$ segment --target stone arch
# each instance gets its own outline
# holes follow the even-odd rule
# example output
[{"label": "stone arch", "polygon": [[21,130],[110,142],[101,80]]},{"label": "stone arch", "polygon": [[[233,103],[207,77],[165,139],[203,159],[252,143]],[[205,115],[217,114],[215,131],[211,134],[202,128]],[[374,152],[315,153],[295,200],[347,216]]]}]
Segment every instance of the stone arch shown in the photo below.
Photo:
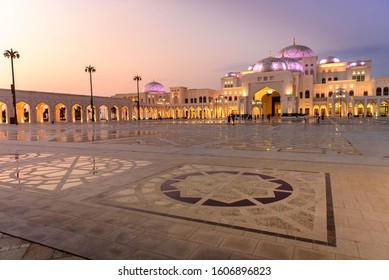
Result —
[{"label": "stone arch", "polygon": [[36,105],[36,122],[39,123],[45,123],[50,122],[50,107],[47,103],[43,102],[41,102]]},{"label": "stone arch", "polygon": [[121,109],[122,115],[121,113],[122,118],[120,119],[125,120],[129,120],[129,111],[128,107],[124,105],[124,107],[123,105]]},{"label": "stone arch", "polygon": [[320,109],[319,105],[314,105],[313,110],[313,115],[316,116],[320,115]]},{"label": "stone arch", "polygon": [[377,105],[374,101],[368,103],[366,109],[367,109],[366,112],[366,116],[376,116],[378,114]]},{"label": "stone arch", "polygon": [[320,108],[320,115],[322,116],[326,116],[327,114],[327,109],[326,105],[321,105]]},{"label": "stone arch", "polygon": [[111,118],[109,118],[113,121],[119,121],[120,117],[119,119],[119,110],[117,105],[113,105],[110,110],[111,114],[110,113]]},{"label": "stone arch", "polygon": [[4,123],[8,123],[8,108],[6,103],[0,101],[0,124]]},{"label": "stone arch", "polygon": [[[91,122],[92,120],[92,107],[90,104],[86,106],[86,120],[87,122]],[[93,111],[94,119],[96,122],[97,118],[96,120],[96,115],[97,111],[95,106],[93,106]]]},{"label": "stone arch", "polygon": [[83,109],[81,105],[77,103],[72,106],[72,122],[83,122]]},{"label": "stone arch", "polygon": [[355,116],[361,116],[361,115],[363,116],[365,111],[365,107],[363,103],[361,102],[357,102],[359,103],[355,104],[354,113]]},{"label": "stone arch", "polygon": [[384,117],[388,116],[389,112],[389,102],[386,100],[385,100],[381,102],[379,108],[379,115],[382,116],[386,116]]},{"label": "stone arch", "polygon": [[99,108],[99,120],[102,121],[108,121],[109,119],[109,110],[107,106],[103,104]]},{"label": "stone arch", "polygon": [[59,103],[55,105],[55,121],[58,122],[66,122],[68,117],[68,110],[66,105],[62,103]]},{"label": "stone arch", "polygon": [[253,102],[260,102],[262,105],[262,113],[266,115],[270,114],[271,115],[273,116],[281,114],[280,94],[276,89],[268,87],[265,87],[260,90],[254,93],[252,98]]},{"label": "stone arch", "polygon": [[181,108],[176,108],[175,110],[175,114],[174,118],[182,118],[182,112]]},{"label": "stone arch", "polygon": [[31,108],[29,104],[23,101],[21,101],[16,104],[17,115],[18,123],[31,123]]}]

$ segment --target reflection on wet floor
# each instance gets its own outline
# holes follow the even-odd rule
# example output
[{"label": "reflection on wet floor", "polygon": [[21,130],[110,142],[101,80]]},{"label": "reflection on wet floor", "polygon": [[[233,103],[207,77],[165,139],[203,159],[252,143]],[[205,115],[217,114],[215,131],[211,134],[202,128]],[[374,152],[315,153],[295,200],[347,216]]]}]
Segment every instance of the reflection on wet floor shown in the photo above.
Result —
[{"label": "reflection on wet floor", "polygon": [[131,125],[126,124],[108,125],[103,124],[75,126],[71,125],[58,128],[39,126],[36,130],[20,126],[15,129],[11,126],[0,132],[0,139],[28,141],[37,141],[42,140],[54,142],[87,143],[104,144],[105,140],[112,144],[135,145],[146,145],[156,147],[166,147],[185,148],[200,147],[209,149],[275,152],[282,152],[324,154],[328,152],[351,155],[360,155],[359,151],[343,136],[341,125],[330,121],[324,122],[319,125],[312,123],[307,124],[303,123],[278,122],[264,123],[240,123],[234,126],[220,123],[209,124],[205,122],[185,123],[162,122],[144,122]]},{"label": "reflection on wet floor", "polygon": [[36,141],[65,132],[65,130],[63,129],[38,129],[36,130],[24,129],[22,130],[12,130],[0,131],[0,139],[24,141]]},{"label": "reflection on wet floor", "polygon": [[91,130],[76,130],[73,132],[71,132],[63,136],[57,137],[51,140],[55,142],[71,142],[80,143],[85,142],[104,141],[109,140],[126,138],[138,136],[157,135],[164,135],[169,133],[168,131],[148,130],[143,131],[143,130],[124,131],[116,130],[101,130],[97,131]]}]

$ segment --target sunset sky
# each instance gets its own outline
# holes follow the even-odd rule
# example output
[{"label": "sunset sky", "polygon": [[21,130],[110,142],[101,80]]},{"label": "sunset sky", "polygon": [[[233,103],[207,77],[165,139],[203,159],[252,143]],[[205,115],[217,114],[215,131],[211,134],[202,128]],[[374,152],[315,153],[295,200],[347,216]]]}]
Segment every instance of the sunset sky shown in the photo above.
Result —
[{"label": "sunset sky", "polygon": [[[385,0],[292,0],[135,0],[0,0],[0,51],[12,48],[20,53],[20,59],[15,61],[15,84],[18,89],[66,93],[89,94],[89,78],[84,66],[93,65],[97,71],[93,76],[93,86],[95,95],[110,96],[117,93],[136,92],[136,86],[133,76],[138,74],[142,76],[141,86],[154,80],[163,84],[167,89],[171,86],[185,86],[191,88],[220,88],[220,79],[226,72],[243,70],[268,55],[270,50],[274,56],[281,49],[292,44],[294,36],[297,44],[306,45],[314,50],[319,59],[329,55],[337,56],[342,60],[373,59],[373,76],[389,76],[389,1]],[[9,88],[11,83],[11,61],[0,55],[0,88]]]}]

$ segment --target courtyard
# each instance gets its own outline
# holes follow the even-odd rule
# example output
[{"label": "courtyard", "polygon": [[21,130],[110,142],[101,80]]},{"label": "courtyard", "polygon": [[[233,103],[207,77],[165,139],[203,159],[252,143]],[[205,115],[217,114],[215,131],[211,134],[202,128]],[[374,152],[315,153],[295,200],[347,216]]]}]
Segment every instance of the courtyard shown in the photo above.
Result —
[{"label": "courtyard", "polygon": [[385,118],[327,118],[318,123],[313,119],[305,120],[238,121],[234,126],[225,120],[152,120],[91,124],[42,124],[0,125],[0,259],[260,259],[389,259],[389,120]]}]

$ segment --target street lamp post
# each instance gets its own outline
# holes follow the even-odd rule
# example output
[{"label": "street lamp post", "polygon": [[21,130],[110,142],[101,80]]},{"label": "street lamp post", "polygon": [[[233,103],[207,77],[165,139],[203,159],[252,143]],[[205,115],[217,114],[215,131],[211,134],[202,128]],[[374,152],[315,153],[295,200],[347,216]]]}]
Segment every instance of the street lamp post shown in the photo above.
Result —
[{"label": "street lamp post", "polygon": [[342,116],[342,98],[346,97],[345,96],[345,89],[341,88],[337,88],[336,91],[336,98],[339,98],[340,102],[340,108],[339,106],[340,112],[340,119]]},{"label": "street lamp post", "polygon": [[137,106],[138,116],[138,120],[140,120],[140,103],[139,88],[139,81],[143,80],[142,79],[141,76],[137,75],[135,76],[134,76],[133,80],[137,82],[137,95],[138,99]]},{"label": "street lamp post", "polygon": [[96,72],[96,70],[93,66],[89,65],[90,66],[85,67],[85,72],[88,72],[90,75],[90,82],[91,98],[91,108],[92,114],[91,121],[94,122],[95,122],[94,113],[93,95],[92,84],[92,73],[95,72]]},{"label": "street lamp post", "polygon": [[5,50],[4,52],[4,56],[7,58],[11,58],[12,77],[11,91],[12,93],[13,98],[14,116],[14,120],[16,125],[18,125],[17,115],[16,102],[15,82],[14,76],[14,72],[13,59],[19,58],[20,56],[18,52],[19,51],[13,51],[12,47],[11,50]]}]

